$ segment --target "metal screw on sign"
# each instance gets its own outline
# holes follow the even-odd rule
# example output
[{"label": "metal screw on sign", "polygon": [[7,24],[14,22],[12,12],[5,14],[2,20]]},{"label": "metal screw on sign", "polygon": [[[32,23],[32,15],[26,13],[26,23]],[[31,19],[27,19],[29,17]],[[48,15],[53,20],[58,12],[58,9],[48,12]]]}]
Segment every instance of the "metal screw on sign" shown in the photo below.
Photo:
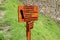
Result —
[{"label": "metal screw on sign", "polygon": [[26,22],[26,32],[27,40],[31,40],[31,29],[33,28],[34,22],[35,21],[39,20],[38,19],[38,6],[32,6],[28,5],[30,6],[25,5],[23,6],[19,6],[18,9],[18,21],[21,22]]}]

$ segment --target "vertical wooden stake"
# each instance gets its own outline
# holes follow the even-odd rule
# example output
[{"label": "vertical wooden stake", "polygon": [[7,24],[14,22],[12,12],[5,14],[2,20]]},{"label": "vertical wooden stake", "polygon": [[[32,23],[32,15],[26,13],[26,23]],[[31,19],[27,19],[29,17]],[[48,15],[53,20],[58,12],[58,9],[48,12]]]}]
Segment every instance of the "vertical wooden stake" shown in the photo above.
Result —
[{"label": "vertical wooden stake", "polygon": [[26,32],[27,40],[31,40],[31,30],[33,27],[33,21],[29,21],[31,22],[26,22]]},{"label": "vertical wooden stake", "polygon": [[31,31],[30,30],[26,30],[27,36],[27,40],[31,40]]},{"label": "vertical wooden stake", "polygon": [[27,40],[31,40],[31,30],[29,26],[29,22],[26,22],[26,32]]}]

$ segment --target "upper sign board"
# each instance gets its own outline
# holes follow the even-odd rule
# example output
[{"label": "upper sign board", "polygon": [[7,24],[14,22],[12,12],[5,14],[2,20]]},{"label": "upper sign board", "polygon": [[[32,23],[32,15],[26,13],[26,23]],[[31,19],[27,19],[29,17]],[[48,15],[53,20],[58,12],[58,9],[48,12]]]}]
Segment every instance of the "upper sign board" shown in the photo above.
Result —
[{"label": "upper sign board", "polygon": [[38,20],[38,6],[19,6],[18,9],[18,21],[23,22],[33,21]]}]

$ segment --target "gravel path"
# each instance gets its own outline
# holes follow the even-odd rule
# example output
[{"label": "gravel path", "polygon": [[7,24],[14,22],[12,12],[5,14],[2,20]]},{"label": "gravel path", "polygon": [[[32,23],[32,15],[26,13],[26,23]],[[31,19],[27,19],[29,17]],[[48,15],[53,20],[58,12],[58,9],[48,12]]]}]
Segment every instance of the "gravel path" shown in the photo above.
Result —
[{"label": "gravel path", "polygon": [[[6,12],[7,11],[0,11],[0,20],[2,20],[3,19]],[[0,31],[6,31],[10,28],[7,27],[10,27],[4,24],[3,25],[5,26],[1,27],[0,28],[1,29],[3,30]]]}]

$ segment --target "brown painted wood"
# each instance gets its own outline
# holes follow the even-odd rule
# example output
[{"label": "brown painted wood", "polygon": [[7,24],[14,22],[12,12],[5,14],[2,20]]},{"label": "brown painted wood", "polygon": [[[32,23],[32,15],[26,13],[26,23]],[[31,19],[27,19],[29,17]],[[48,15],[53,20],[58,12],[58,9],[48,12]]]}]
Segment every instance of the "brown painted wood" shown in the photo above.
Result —
[{"label": "brown painted wood", "polygon": [[[18,9],[18,21],[21,22],[25,22],[38,20],[38,7],[36,6],[19,6]],[[23,19],[20,11],[21,10],[23,11],[23,15],[24,17]]]},{"label": "brown painted wood", "polygon": [[33,27],[33,22],[36,20],[38,20],[38,7],[36,6],[19,6],[18,9],[18,21],[21,22],[26,22],[26,30],[27,40],[31,40],[31,30]]},{"label": "brown painted wood", "polygon": [[31,30],[33,27],[33,21],[29,21],[31,22],[26,22],[26,30],[27,40],[31,40]]}]

